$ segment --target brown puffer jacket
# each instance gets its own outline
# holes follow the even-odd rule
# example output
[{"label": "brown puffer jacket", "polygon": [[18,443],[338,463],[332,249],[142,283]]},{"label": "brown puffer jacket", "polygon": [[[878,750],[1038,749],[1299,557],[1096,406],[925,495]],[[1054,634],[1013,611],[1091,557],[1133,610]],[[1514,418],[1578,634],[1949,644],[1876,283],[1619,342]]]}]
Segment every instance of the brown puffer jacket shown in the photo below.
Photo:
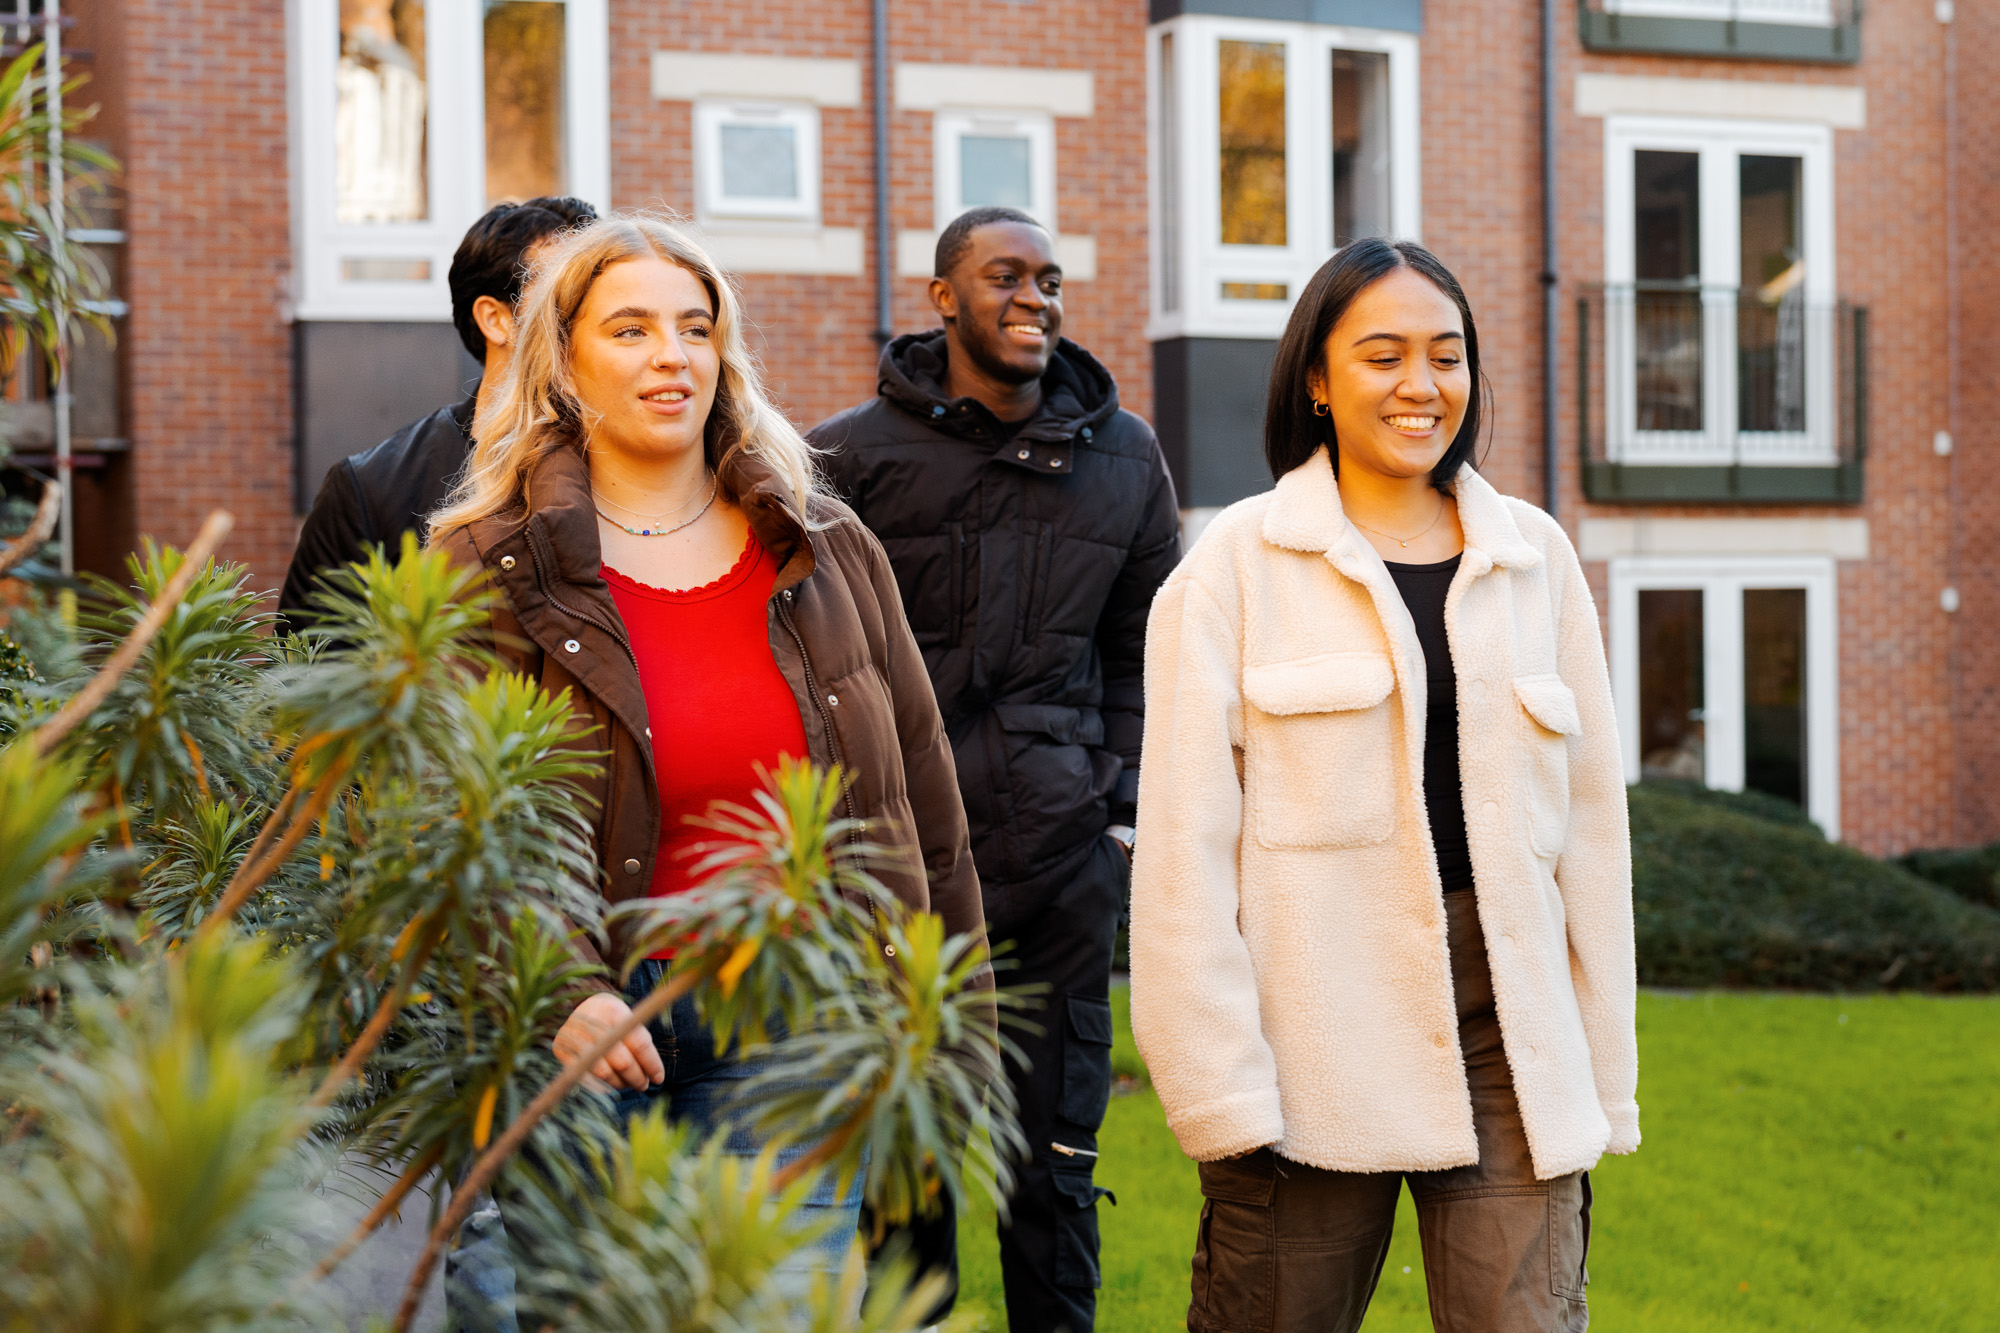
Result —
[{"label": "brown puffer jacket", "polygon": [[[876,874],[906,907],[938,912],[950,933],[984,933],[981,897],[950,751],[924,664],[906,622],[894,575],[879,543],[840,502],[817,496],[810,501],[816,529],[809,531],[782,481],[762,463],[737,455],[724,467],[721,482],[779,566],[768,610],[772,655],[796,696],[814,763],[842,765],[848,777],[847,810],[868,840],[896,854]],[[662,818],[644,695],[629,638],[601,570],[601,550],[585,461],[574,450],[558,449],[534,465],[521,505],[442,536],[438,545],[461,564],[482,566],[503,599],[493,615],[491,644],[504,663],[556,691],[569,688],[594,729],[589,742],[610,755],[586,788],[597,809],[596,837],[606,898],[614,904],[643,894],[651,883]],[[627,941],[613,936],[600,958],[614,970],[627,959]],[[600,960],[591,942],[578,936],[579,951]]]}]

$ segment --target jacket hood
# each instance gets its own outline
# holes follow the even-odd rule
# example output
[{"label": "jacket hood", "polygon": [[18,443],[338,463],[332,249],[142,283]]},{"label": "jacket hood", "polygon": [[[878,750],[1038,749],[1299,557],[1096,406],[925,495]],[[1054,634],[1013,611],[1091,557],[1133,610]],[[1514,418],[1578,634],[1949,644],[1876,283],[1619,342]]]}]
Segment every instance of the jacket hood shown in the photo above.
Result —
[{"label": "jacket hood", "polygon": [[[879,366],[878,392],[885,399],[948,435],[983,443],[998,439],[1000,422],[985,405],[970,397],[949,398],[946,388],[947,339],[944,330],[898,336],[884,348]],[[1067,440],[1086,428],[1101,428],[1119,409],[1116,385],[1109,371],[1089,353],[1066,338],[1061,338],[1042,379],[1043,399],[1036,415],[1021,429],[1017,438],[1036,440]]]}]

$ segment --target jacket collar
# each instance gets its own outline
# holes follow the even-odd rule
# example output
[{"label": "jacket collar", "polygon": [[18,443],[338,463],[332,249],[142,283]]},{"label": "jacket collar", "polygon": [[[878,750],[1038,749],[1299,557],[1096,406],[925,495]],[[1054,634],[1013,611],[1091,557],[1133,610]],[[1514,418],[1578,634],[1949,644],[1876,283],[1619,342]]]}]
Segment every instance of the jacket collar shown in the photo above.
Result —
[{"label": "jacket collar", "polygon": [[[574,587],[609,592],[601,577],[602,553],[587,463],[580,449],[559,445],[530,465],[520,503],[472,526],[476,546],[484,553],[512,546],[532,532],[553,555],[558,577]],[[783,479],[769,464],[739,449],[726,456],[719,470],[722,490],[743,509],[753,532],[780,566],[774,592],[795,586],[813,573],[816,561],[806,522]]]},{"label": "jacket collar", "polygon": [[1073,469],[1072,451],[1115,416],[1119,408],[1116,384],[1108,370],[1084,349],[1062,337],[1042,379],[1043,398],[1039,410],[1015,432],[1007,433],[990,409],[976,399],[947,397],[947,337],[942,330],[898,336],[883,349],[878,372],[879,396],[946,436],[994,449],[993,460],[1039,473],[1066,474]]},{"label": "jacket collar", "polygon": [[[1329,454],[1323,446],[1313,457],[1278,480],[1263,525],[1264,539],[1281,548],[1325,555],[1343,574],[1359,583],[1370,583],[1370,571],[1382,565],[1378,554],[1344,513]],[[1525,540],[1500,494],[1467,463],[1460,469],[1452,488],[1465,541],[1463,568],[1474,577],[1494,568],[1528,569],[1541,563],[1543,555]]]}]

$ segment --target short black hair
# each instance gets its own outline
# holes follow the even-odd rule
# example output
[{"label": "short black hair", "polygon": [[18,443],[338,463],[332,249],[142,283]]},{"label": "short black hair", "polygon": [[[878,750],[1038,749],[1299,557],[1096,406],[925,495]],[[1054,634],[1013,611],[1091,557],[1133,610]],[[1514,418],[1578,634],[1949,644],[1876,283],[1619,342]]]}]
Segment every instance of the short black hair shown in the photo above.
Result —
[{"label": "short black hair", "polygon": [[1459,431],[1430,473],[1430,484],[1446,492],[1462,465],[1472,460],[1481,429],[1487,386],[1480,368],[1478,339],[1473,316],[1460,282],[1432,252],[1415,242],[1364,238],[1349,243],[1323,264],[1307,284],[1290,317],[1275,356],[1265,408],[1264,443],[1266,459],[1275,480],[1308,461],[1321,446],[1327,447],[1337,477],[1340,459],[1332,416],[1314,412],[1311,382],[1314,371],[1323,371],[1326,341],[1336,323],[1363,290],[1399,268],[1408,268],[1429,280],[1454,302],[1463,323],[1466,362],[1473,387]]},{"label": "short black hair", "polygon": [[945,278],[964,257],[970,246],[973,233],[982,227],[1000,223],[1020,223],[1048,230],[1041,222],[1021,210],[1003,206],[983,206],[962,212],[940,234],[934,253],[934,277]]},{"label": "short black hair", "polygon": [[505,203],[494,206],[471,226],[454,254],[448,277],[453,309],[453,322],[467,351],[483,365],[487,343],[473,318],[473,306],[480,296],[489,296],[510,306],[517,304],[526,275],[524,261],[527,251],[550,235],[597,220],[595,207],[574,197],[542,197],[519,203]]}]

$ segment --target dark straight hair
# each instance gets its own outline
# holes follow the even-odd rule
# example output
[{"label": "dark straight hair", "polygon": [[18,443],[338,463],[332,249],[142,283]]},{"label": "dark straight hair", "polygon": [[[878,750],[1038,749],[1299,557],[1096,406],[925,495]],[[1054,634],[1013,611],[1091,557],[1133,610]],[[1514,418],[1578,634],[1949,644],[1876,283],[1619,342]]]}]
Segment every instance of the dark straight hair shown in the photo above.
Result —
[{"label": "dark straight hair", "polygon": [[1324,368],[1326,341],[1336,323],[1365,288],[1400,268],[1408,268],[1429,280],[1456,304],[1463,324],[1465,355],[1473,389],[1458,433],[1431,472],[1431,485],[1445,492],[1463,464],[1474,460],[1486,391],[1473,316],[1460,283],[1433,253],[1415,242],[1364,238],[1351,242],[1323,264],[1308,283],[1292,313],[1277,349],[1266,401],[1264,427],[1266,459],[1275,480],[1308,461],[1321,446],[1327,447],[1337,477],[1340,459],[1332,416],[1315,414],[1310,384],[1313,372]]}]

